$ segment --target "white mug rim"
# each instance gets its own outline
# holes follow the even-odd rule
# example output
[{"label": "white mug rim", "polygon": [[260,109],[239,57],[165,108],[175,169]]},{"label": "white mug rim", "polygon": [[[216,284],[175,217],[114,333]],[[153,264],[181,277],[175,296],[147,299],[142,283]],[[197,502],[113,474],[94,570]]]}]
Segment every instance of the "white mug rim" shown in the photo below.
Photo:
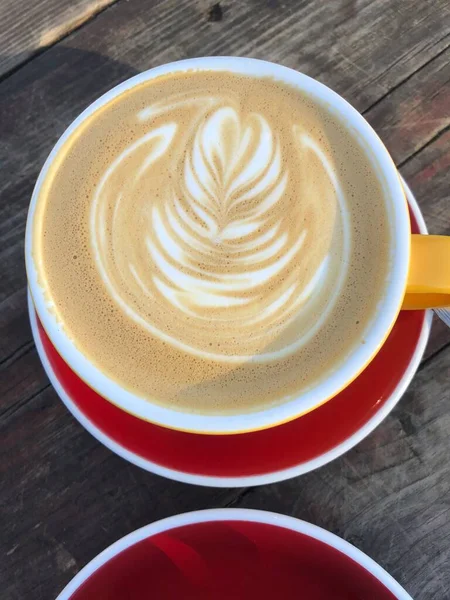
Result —
[{"label": "white mug rim", "polygon": [[[220,434],[246,432],[267,428],[288,421],[308,412],[333,397],[353,380],[375,356],[391,329],[400,310],[405,291],[409,263],[410,243],[409,221],[406,202],[396,168],[386,149],[377,135],[366,121],[347,101],[324,85],[308,76],[281,65],[251,58],[229,57],[205,57],[174,62],[151,69],[135,76],[110,90],[83,111],[64,132],[51,152],[40,173],[34,189],[28,214],[25,242],[25,256],[28,280],[35,307],[43,326],[56,349],[65,361],[88,385],[105,398],[124,410],[140,418],[167,427],[197,433]],[[271,76],[301,87],[325,102],[329,103],[347,125],[355,129],[370,149],[380,178],[386,187],[386,196],[392,199],[391,203],[393,226],[395,237],[390,275],[385,294],[373,323],[365,337],[365,344],[360,346],[341,367],[311,390],[284,404],[255,412],[232,415],[204,415],[179,411],[151,403],[127,390],[100,371],[79,351],[66,335],[48,306],[44,291],[39,284],[37,271],[32,255],[32,224],[40,188],[55,157],[70,135],[96,110],[123,92],[147,80],[169,72],[184,71],[189,69],[227,71],[262,76]]]},{"label": "white mug rim", "polygon": [[79,589],[87,579],[101,567],[123,551],[141,541],[155,535],[172,529],[189,525],[209,522],[240,521],[267,524],[287,529],[307,536],[317,540],[335,549],[354,561],[381,583],[399,600],[412,600],[411,596],[402,587],[390,574],[371,558],[351,544],[338,536],[318,526],[296,518],[268,511],[238,508],[220,508],[201,510],[180,514],[157,521],[136,530],[115,542],[104,550],[88,563],[69,583],[58,596],[55,600],[70,600],[71,596]]}]

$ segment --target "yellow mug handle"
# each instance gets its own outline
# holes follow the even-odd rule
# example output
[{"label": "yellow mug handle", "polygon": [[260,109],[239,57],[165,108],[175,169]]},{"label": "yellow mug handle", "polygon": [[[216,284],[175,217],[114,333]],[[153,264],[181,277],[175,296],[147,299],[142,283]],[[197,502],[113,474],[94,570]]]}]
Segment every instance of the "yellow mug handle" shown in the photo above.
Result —
[{"label": "yellow mug handle", "polygon": [[402,307],[407,310],[445,307],[450,306],[450,236],[427,235],[413,234],[411,238],[411,249],[410,264],[406,292]]}]

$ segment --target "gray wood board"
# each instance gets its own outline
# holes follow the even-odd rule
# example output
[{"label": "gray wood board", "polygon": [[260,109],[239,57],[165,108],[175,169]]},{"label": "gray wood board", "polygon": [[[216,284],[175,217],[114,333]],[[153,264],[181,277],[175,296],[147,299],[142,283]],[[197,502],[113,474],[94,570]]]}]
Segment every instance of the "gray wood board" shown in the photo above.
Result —
[{"label": "gray wood board", "polygon": [[115,0],[25,0],[21,2],[14,0],[1,0],[0,5],[0,78],[34,56],[36,54],[44,50],[93,17]]}]

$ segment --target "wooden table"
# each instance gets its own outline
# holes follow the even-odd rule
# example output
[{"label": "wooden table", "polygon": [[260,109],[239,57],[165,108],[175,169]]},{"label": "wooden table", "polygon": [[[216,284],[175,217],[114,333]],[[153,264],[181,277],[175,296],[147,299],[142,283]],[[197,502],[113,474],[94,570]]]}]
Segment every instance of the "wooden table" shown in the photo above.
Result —
[{"label": "wooden table", "polygon": [[431,233],[450,234],[449,168],[450,164],[450,14],[447,0],[265,0],[226,0],[214,6],[207,0],[29,0],[1,0],[0,9],[0,259],[1,463],[0,594],[2,599],[52,599],[83,565],[119,537],[158,518],[189,510],[223,506],[263,508],[296,516],[329,529],[356,545],[385,567],[417,600],[450,599],[450,331],[436,319],[422,365],[398,407],[368,438],[343,457],[313,473],[283,483],[248,489],[208,489],[172,482],[142,471],[114,455],[81,428],[56,396],[43,371],[32,340],[27,315],[23,244],[25,220],[32,188],[46,156],[64,129],[88,103],[122,80],[138,72],[169,61],[200,55],[243,55],[267,59],[298,69],[331,86],[361,111],[382,137],[400,170],[416,194]]}]

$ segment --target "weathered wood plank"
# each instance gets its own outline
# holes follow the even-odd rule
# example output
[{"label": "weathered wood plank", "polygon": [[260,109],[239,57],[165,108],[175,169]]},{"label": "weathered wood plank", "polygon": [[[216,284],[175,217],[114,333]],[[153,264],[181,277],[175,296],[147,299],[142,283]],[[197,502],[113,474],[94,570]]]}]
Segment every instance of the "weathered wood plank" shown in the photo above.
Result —
[{"label": "weathered wood plank", "polygon": [[435,234],[450,234],[450,193],[448,176],[450,167],[450,130],[446,129],[431,143],[400,168],[401,172],[410,185],[426,218],[429,232]]},{"label": "weathered wood plank", "polygon": [[3,0],[0,4],[0,77],[5,75],[38,52],[50,46],[92,18],[116,0],[38,0],[23,2],[17,2],[17,0]]},{"label": "weathered wood plank", "polygon": [[31,343],[31,334],[27,311],[27,295],[25,277],[22,272],[23,281],[21,286],[6,297],[4,301],[0,303],[0,371],[8,368],[8,360],[14,356],[18,350],[26,345]]},{"label": "weathered wood plank", "polygon": [[404,82],[366,112],[365,116],[374,127],[386,145],[397,165],[402,165],[426,144],[450,125],[450,47],[448,47]]},{"label": "weathered wood plank", "polygon": [[447,347],[419,372],[399,405],[380,427],[354,449],[329,465],[299,479],[250,490],[235,506],[257,508],[293,515],[331,530],[357,546],[387,569],[416,600],[443,600],[449,598],[450,582],[450,461],[450,439],[448,433],[450,426],[450,405],[448,401],[450,352]]},{"label": "weathered wood plank", "polygon": [[225,506],[235,498],[239,491],[195,487],[177,483],[149,474],[117,457],[101,445],[74,420],[50,387],[36,397],[31,404],[15,412],[1,431],[0,461],[2,529],[0,540],[0,551],[3,558],[0,579],[3,599],[12,600],[28,598],[37,600],[54,598],[61,589],[84,564],[117,538],[149,522],[181,511],[194,510],[209,506]]},{"label": "weathered wood plank", "polygon": [[22,410],[33,398],[39,394],[50,385],[41,364],[33,341],[30,341],[21,348],[2,365],[2,370],[5,376],[0,378],[0,397],[2,400],[0,408],[0,421],[5,427],[9,419],[16,411]]},{"label": "weathered wood plank", "polygon": [[434,313],[430,337],[424,354],[422,362],[429,360],[438,352],[450,344],[450,332],[448,326]]}]

